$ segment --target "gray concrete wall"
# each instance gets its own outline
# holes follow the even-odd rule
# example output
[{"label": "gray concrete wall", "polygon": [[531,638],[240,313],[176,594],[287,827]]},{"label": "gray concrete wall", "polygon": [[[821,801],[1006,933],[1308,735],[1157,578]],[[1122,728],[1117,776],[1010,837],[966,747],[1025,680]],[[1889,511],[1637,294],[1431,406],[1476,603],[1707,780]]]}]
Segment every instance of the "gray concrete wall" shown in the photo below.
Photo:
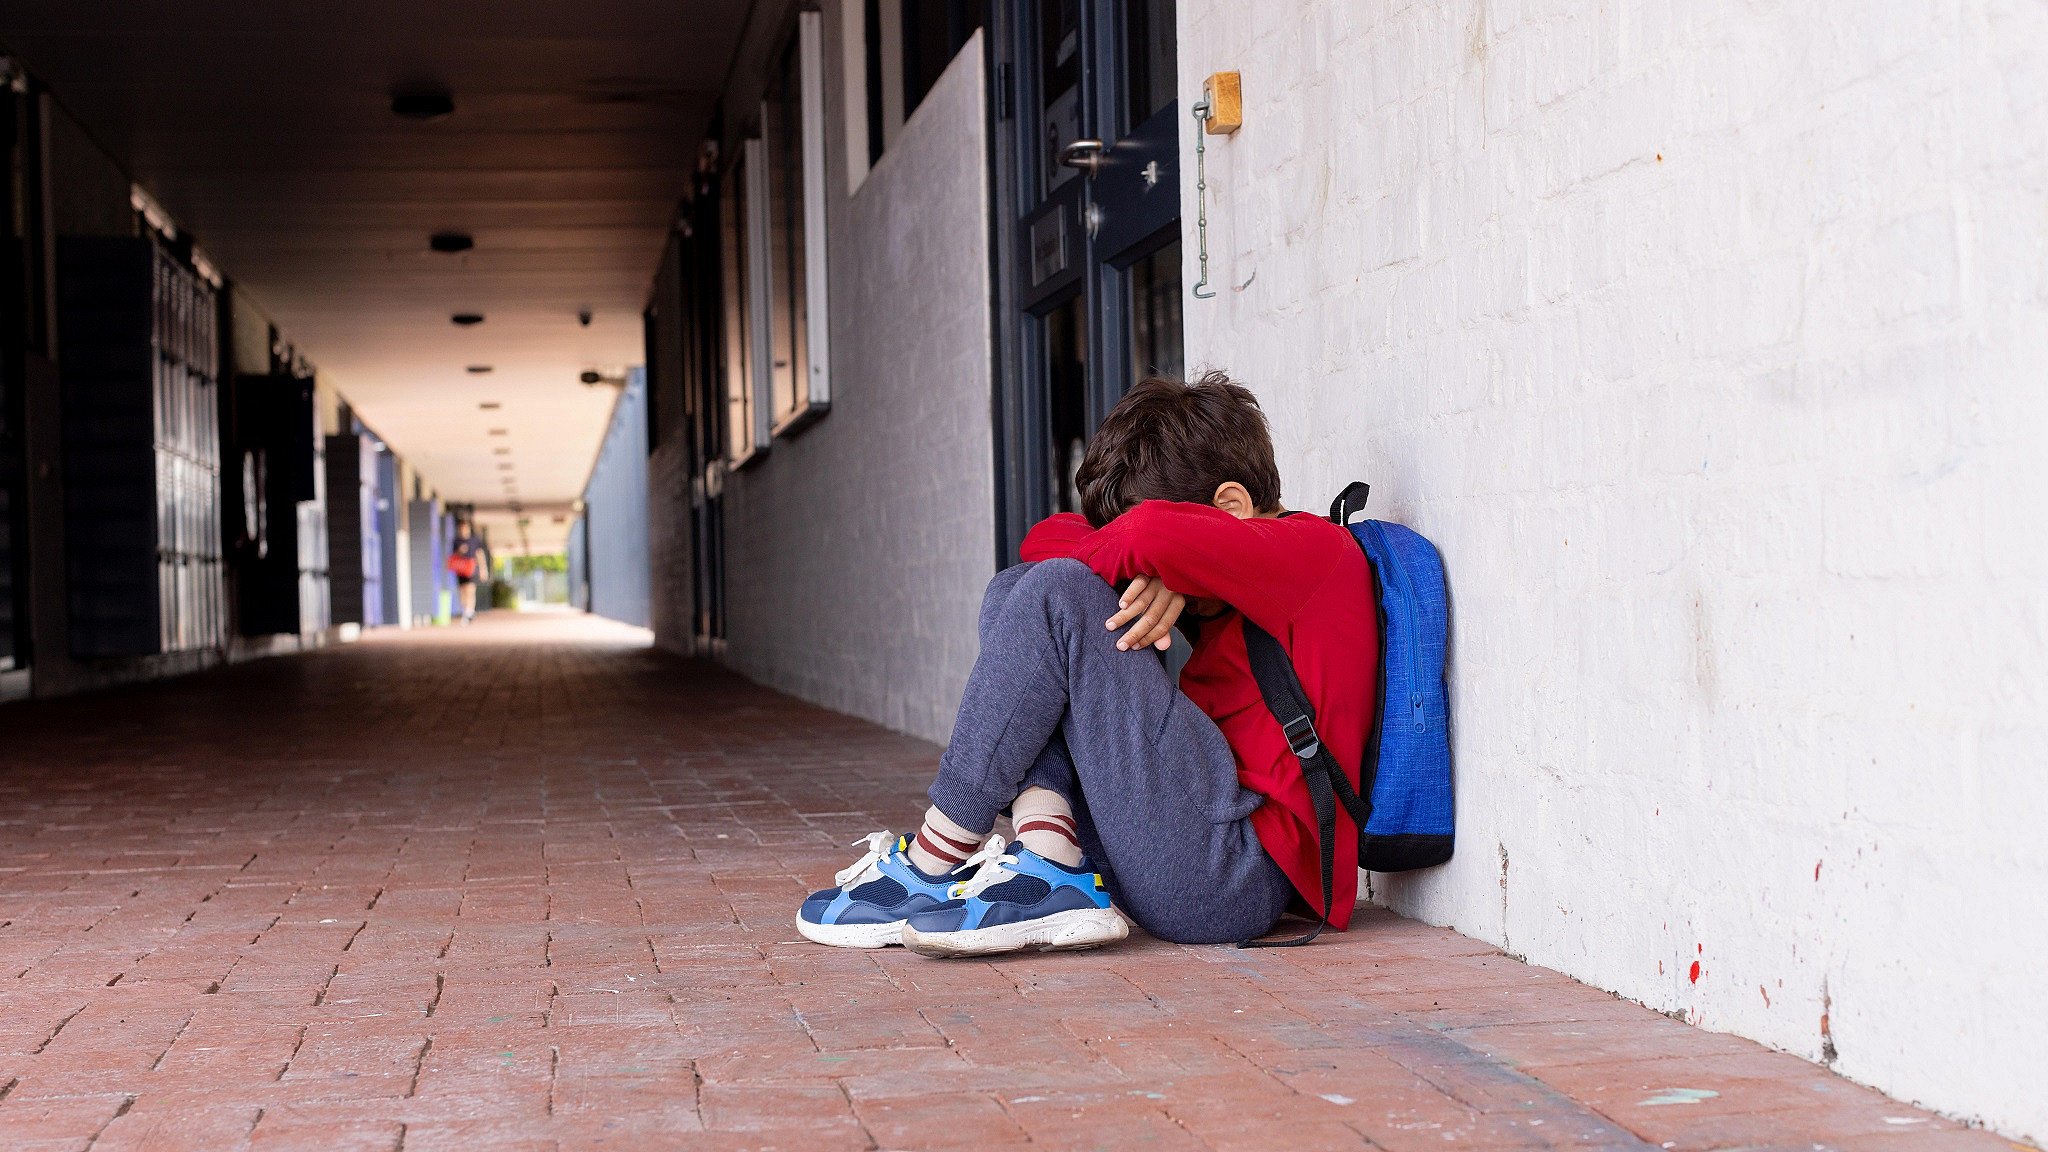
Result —
[{"label": "gray concrete wall", "polygon": [[588,534],[586,559],[591,613],[642,627],[649,625],[648,474],[644,369],[635,368],[619,397],[583,496]]},{"label": "gray concrete wall", "polygon": [[776,441],[764,460],[727,479],[728,660],[737,670],[783,691],[931,739],[944,740],[974,653],[979,593],[994,567],[990,274],[984,68],[979,38],[965,48],[855,194],[845,189],[841,13],[858,17],[856,4],[826,7],[825,40],[832,411],[792,439]]}]

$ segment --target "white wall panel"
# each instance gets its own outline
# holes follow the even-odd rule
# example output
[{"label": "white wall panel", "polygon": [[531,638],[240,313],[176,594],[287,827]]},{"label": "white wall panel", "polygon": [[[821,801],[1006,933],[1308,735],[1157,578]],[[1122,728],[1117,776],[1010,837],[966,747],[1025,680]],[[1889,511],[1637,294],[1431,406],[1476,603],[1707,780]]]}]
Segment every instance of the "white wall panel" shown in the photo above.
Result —
[{"label": "white wall panel", "polygon": [[[935,740],[944,740],[975,652],[978,597],[994,566],[987,159],[982,49],[978,39],[968,44],[851,198],[837,179],[830,182],[827,240],[830,254],[832,407],[829,414],[726,480],[728,661],[751,677],[795,695]],[[828,102],[843,99],[835,38],[823,54]],[[828,142],[833,170],[843,163],[844,140],[837,131]],[[838,36],[837,19],[826,21],[827,37]]]},{"label": "white wall panel", "polygon": [[[1254,387],[1272,416],[1289,503],[1318,510],[1351,477],[1373,481],[1376,514],[1412,523],[1443,546],[1452,583],[1460,844],[1454,863],[1421,876],[1376,879],[1378,898],[1709,1028],[1755,1036],[1908,1099],[2039,1141],[2048,1138],[2048,987],[2036,977],[2048,937],[2048,539],[2048,225],[2048,10],[2033,4],[1791,3],[1235,3],[1183,0],[1183,108],[1211,70],[1242,70],[1246,126],[1210,143],[1210,248],[1219,297],[1186,308],[1191,365],[1225,367]],[[1193,207],[1194,155],[1185,140],[1183,194]]]}]

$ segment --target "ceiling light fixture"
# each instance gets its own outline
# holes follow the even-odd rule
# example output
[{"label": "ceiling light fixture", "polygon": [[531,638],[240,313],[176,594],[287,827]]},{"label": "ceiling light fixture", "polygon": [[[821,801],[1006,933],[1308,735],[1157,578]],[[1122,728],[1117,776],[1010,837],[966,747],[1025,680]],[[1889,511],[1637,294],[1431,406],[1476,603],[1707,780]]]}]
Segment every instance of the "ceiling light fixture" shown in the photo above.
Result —
[{"label": "ceiling light fixture", "polygon": [[508,429],[502,428],[492,428],[487,431],[487,434],[493,436],[504,436],[508,434]]},{"label": "ceiling light fixture", "polygon": [[454,254],[469,251],[475,247],[474,237],[464,232],[446,231],[432,234],[429,239],[429,248],[437,253]]},{"label": "ceiling light fixture", "polygon": [[[488,374],[494,371],[494,366],[486,364],[476,364],[467,366],[466,370],[469,374],[476,375]],[[495,407],[495,403],[488,405]]]},{"label": "ceiling light fixture", "polygon": [[391,98],[391,111],[402,118],[424,122],[442,119],[452,114],[454,107],[452,94],[447,87],[435,82],[422,82],[403,85],[393,90]]},{"label": "ceiling light fixture", "polygon": [[482,410],[496,410],[502,408],[502,403],[493,399],[488,401],[480,401],[478,407]]},{"label": "ceiling light fixture", "polygon": [[457,326],[466,327],[477,325],[483,323],[485,318],[482,314],[466,312],[462,313],[456,313],[451,316],[451,322]]}]

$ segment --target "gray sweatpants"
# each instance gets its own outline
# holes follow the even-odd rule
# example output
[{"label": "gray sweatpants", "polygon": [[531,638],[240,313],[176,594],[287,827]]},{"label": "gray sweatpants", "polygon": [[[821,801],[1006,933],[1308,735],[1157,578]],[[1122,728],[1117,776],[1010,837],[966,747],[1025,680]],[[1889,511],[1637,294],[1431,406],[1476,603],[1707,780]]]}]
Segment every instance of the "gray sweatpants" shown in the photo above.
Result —
[{"label": "gray sweatpants", "polygon": [[1073,804],[1083,845],[1120,906],[1153,936],[1184,943],[1236,942],[1263,933],[1280,917],[1293,891],[1288,880],[1260,845],[1247,817],[1262,799],[1239,784],[1231,751],[1215,724],[1181,693],[1154,651],[1120,652],[1104,623],[1118,608],[1117,592],[1081,562],[1056,560],[1010,567],[990,582],[980,615],[980,649],[930,799],[948,817],[968,829],[988,829],[1023,789],[1038,785],[1062,794]]}]

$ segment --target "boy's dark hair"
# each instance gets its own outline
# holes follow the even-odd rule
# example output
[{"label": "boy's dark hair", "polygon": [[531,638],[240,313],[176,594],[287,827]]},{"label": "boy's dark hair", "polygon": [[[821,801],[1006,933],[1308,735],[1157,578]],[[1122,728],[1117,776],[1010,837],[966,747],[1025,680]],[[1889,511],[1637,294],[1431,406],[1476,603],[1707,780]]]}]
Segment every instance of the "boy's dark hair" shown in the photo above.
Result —
[{"label": "boy's dark hair", "polygon": [[1127,393],[1106,417],[1088,447],[1075,479],[1084,515],[1097,528],[1142,501],[1152,499],[1211,504],[1218,487],[1231,480],[1243,485],[1261,513],[1279,507],[1280,482],[1267,422],[1253,394],[1220,371],[1210,370],[1191,382],[1160,376],[1148,377]]}]

